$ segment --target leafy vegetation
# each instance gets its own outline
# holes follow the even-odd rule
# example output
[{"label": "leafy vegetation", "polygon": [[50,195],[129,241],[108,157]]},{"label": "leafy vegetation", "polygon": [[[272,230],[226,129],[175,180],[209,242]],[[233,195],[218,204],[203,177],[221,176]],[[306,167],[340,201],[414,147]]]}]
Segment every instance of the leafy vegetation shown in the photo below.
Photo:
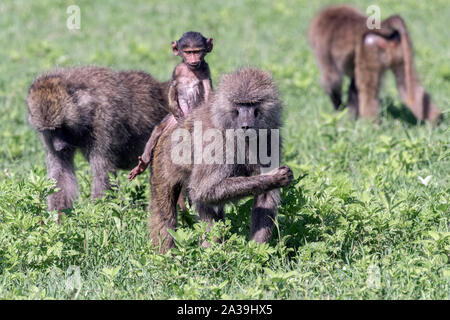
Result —
[{"label": "leafy vegetation", "polygon": [[[283,1],[136,1],[75,1],[81,9],[81,30],[69,31],[66,27],[68,1],[18,1],[0,2],[0,129],[0,297],[18,299],[171,299],[449,299],[450,205],[449,101],[450,83],[450,45],[445,31],[450,15],[450,8],[445,0],[431,2],[378,0],[383,18],[398,12],[407,21],[415,48],[416,65],[424,85],[447,115],[439,127],[418,123],[398,100],[392,74],[385,79],[380,124],[350,120],[345,111],[336,114],[318,82],[318,71],[306,39],[306,30],[313,16],[327,2]],[[120,188],[103,199],[90,202],[91,179],[88,165],[80,154],[76,158],[80,197],[59,227],[56,212],[47,212],[45,197],[55,191],[54,182],[46,179],[45,158],[40,142],[26,122],[25,98],[28,86],[36,75],[55,67],[91,64],[109,66],[115,69],[142,69],[162,80],[167,79],[178,60],[171,54],[169,42],[191,28],[215,39],[215,49],[207,58],[216,85],[220,74],[249,64],[271,71],[279,86],[284,103],[284,163],[292,167],[297,178],[295,185],[283,190],[283,201],[271,244],[259,245],[248,241],[251,198],[227,207],[227,221],[216,225],[208,236],[225,240],[205,249],[197,245],[207,225],[196,220],[193,210],[183,218],[184,223],[173,233],[177,246],[170,255],[160,255],[149,244],[147,226],[148,179],[144,175],[132,182],[127,181],[127,172],[120,172],[117,178]],[[363,10],[374,2],[356,1],[354,5]]]}]

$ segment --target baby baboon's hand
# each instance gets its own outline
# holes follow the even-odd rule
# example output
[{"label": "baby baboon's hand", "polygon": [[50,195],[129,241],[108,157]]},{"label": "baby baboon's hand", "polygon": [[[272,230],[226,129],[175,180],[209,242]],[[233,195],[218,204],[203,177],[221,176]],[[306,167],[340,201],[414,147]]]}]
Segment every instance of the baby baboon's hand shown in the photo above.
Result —
[{"label": "baby baboon's hand", "polygon": [[280,167],[275,169],[270,172],[274,176],[275,180],[275,184],[277,188],[283,187],[287,186],[291,184],[293,180],[293,173],[291,169],[287,166],[282,166]]},{"label": "baby baboon's hand", "polygon": [[145,171],[148,165],[148,163],[144,162],[141,157],[140,155],[138,158],[139,159],[139,163],[129,174],[129,180],[133,180],[137,175],[139,175]]},{"label": "baby baboon's hand", "polygon": [[133,180],[138,174],[139,176],[138,167],[134,167],[136,168],[132,169],[132,171],[130,171],[128,178],[129,180]]}]

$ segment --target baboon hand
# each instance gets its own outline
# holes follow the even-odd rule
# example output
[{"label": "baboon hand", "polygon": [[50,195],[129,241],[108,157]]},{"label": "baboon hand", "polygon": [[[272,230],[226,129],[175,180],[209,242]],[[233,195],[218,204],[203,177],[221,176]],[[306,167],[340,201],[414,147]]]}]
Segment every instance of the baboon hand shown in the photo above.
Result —
[{"label": "baboon hand", "polygon": [[141,156],[138,157],[139,161],[139,163],[134,169],[133,168],[129,174],[129,180],[133,180],[137,175],[139,175],[145,171],[148,165],[149,164],[143,161]]},{"label": "baboon hand", "polygon": [[275,179],[275,184],[277,188],[287,186],[291,184],[293,180],[293,173],[291,169],[287,166],[282,166],[280,167],[275,169],[270,172],[270,173]]}]

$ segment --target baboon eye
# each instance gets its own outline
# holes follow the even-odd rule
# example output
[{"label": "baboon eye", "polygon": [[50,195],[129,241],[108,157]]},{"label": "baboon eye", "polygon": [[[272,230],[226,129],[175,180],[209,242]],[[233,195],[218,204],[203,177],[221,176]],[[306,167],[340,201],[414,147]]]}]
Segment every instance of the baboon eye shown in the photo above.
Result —
[{"label": "baboon eye", "polygon": [[256,107],[261,103],[258,101],[254,101],[256,102],[237,102],[236,105],[244,107]]},{"label": "baboon eye", "polygon": [[256,108],[255,107],[254,114],[255,118],[258,116],[259,112],[260,111]]},{"label": "baboon eye", "polygon": [[237,116],[239,115],[239,110],[237,109],[234,110],[234,115]]}]

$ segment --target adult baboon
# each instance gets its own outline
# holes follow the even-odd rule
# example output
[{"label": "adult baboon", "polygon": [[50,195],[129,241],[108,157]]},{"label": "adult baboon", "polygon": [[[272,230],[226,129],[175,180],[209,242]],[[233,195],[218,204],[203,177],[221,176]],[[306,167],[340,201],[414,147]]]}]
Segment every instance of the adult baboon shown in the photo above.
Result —
[{"label": "adult baboon", "polygon": [[100,67],[81,67],[70,69],[59,69],[47,74],[42,75],[35,79],[29,88],[27,100],[29,122],[36,130],[41,139],[46,152],[46,157],[48,176],[57,180],[56,186],[62,190],[48,197],[48,209],[61,211],[72,206],[73,201],[77,194],[77,183],[73,161],[75,152],[78,148],[89,162],[93,174],[92,193],[93,198],[101,197],[110,186],[108,173],[113,173],[118,169],[131,169],[142,152],[153,129],[168,113],[168,82],[159,82],[146,73],[139,71],[115,71]]},{"label": "adult baboon", "polygon": [[349,89],[348,105],[355,116],[368,117],[373,117],[377,115],[379,105],[378,96],[381,78],[386,69],[392,69],[395,77],[400,98],[419,120],[429,120],[434,123],[441,117],[441,113],[431,101],[430,96],[421,85],[414,67],[412,46],[406,26],[402,18],[398,15],[392,16],[382,21],[379,29],[369,29],[366,24],[368,18],[356,9],[345,5],[326,8],[319,13],[313,21],[309,30],[309,40],[314,52],[321,71],[321,81],[325,91],[329,94],[335,108],[339,108],[342,102],[341,97],[342,78],[344,74],[351,78]]},{"label": "adult baboon", "polygon": [[[292,171],[287,167],[281,167],[265,173],[261,173],[262,167],[269,164],[263,162],[261,156],[252,162],[250,157],[265,148],[273,159],[279,159],[279,139],[274,147],[272,138],[263,141],[263,135],[279,128],[281,107],[276,86],[268,73],[253,68],[245,68],[223,77],[217,90],[207,102],[192,111],[185,120],[162,134],[155,147],[153,156],[151,181],[151,201],[149,206],[151,213],[149,224],[151,239],[164,252],[173,247],[174,243],[167,230],[176,229],[177,223],[176,201],[182,188],[186,189],[202,220],[208,221],[210,225],[215,221],[224,219],[223,204],[248,196],[255,196],[251,219],[251,239],[261,243],[270,239],[280,197],[279,188],[290,184],[293,178]],[[235,142],[239,139],[239,134],[244,135],[245,151],[234,149]],[[258,148],[250,150],[250,144],[256,140]],[[279,163],[271,163],[271,167],[276,167]]]}]

